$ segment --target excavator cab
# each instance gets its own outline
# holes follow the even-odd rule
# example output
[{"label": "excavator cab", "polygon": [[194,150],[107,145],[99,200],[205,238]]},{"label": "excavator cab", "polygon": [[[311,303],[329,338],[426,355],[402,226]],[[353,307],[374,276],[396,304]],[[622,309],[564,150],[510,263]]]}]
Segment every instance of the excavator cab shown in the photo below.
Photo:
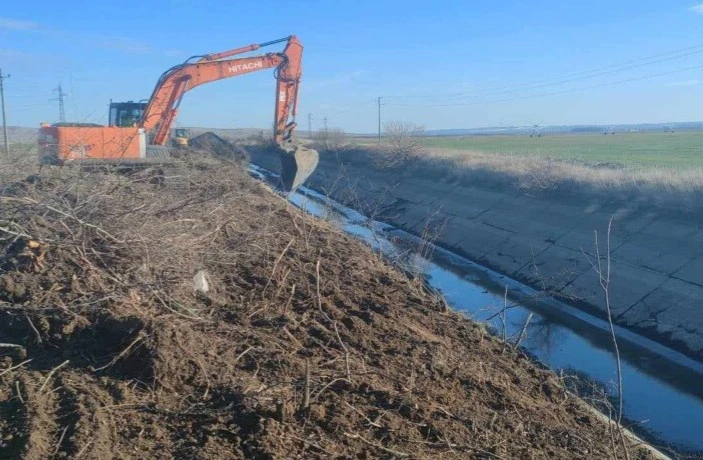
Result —
[{"label": "excavator cab", "polygon": [[184,148],[188,146],[190,137],[189,130],[185,128],[176,128],[175,131],[173,141],[173,146],[180,149]]},{"label": "excavator cab", "polygon": [[109,126],[118,127],[130,127],[137,126],[141,121],[143,114],[149,102],[137,102],[129,101],[127,102],[111,102],[109,110]]}]

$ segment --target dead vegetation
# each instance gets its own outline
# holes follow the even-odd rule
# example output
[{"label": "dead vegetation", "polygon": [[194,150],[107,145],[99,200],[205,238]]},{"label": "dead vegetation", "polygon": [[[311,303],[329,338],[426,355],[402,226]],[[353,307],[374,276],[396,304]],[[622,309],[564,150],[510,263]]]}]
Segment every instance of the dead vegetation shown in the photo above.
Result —
[{"label": "dead vegetation", "polygon": [[424,159],[450,176],[471,180],[491,174],[501,174],[511,179],[523,191],[529,193],[540,193],[544,191],[562,192],[567,189],[607,193],[626,193],[644,197],[655,194],[660,194],[659,200],[674,199],[680,200],[688,195],[700,196],[703,186],[703,169],[697,168],[690,169],[618,167],[618,165],[594,165],[571,161],[557,160],[541,156],[514,154],[490,154],[476,151],[429,148],[424,150]]},{"label": "dead vegetation", "polygon": [[[172,189],[151,184],[148,174],[123,175],[87,173],[71,168],[38,170],[31,163],[2,169],[0,188],[0,342],[7,346],[0,347],[0,457],[36,459],[55,457],[87,458],[622,458],[618,445],[613,453],[606,426],[569,393],[555,375],[534,365],[527,357],[486,334],[482,328],[446,310],[444,303],[419,282],[383,263],[366,247],[327,224],[311,219],[248,177],[237,163],[204,158],[184,162],[179,168],[188,172],[188,188]],[[203,273],[209,289],[196,290],[195,274]],[[649,455],[631,447],[635,459]]]},{"label": "dead vegetation", "polygon": [[373,161],[375,166],[382,169],[396,169],[407,165],[412,159],[423,155],[424,137],[424,126],[402,121],[390,121],[384,124],[384,130],[381,144],[376,146],[374,150]]},{"label": "dead vegetation", "polygon": [[466,187],[480,187],[510,191],[520,195],[559,199],[579,199],[614,200],[644,207],[650,206],[680,212],[703,212],[703,169],[697,168],[682,170],[667,168],[622,168],[609,165],[592,165],[531,155],[507,154],[503,155],[461,150],[422,147],[422,138],[418,138],[418,145],[403,155],[390,154],[387,144],[378,145],[368,140],[352,142],[349,146],[332,157],[321,156],[321,163],[333,162],[348,169],[347,175],[360,175],[354,170],[363,171],[374,168],[381,172],[390,174],[388,180],[394,183],[408,183],[419,178]]}]

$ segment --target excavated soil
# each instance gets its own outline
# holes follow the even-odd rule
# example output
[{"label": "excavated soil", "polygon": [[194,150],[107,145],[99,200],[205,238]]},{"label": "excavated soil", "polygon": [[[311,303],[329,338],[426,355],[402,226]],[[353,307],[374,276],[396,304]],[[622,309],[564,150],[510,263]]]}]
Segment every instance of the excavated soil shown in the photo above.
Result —
[{"label": "excavated soil", "polygon": [[190,139],[189,143],[190,149],[199,152],[204,152],[215,157],[240,162],[245,162],[248,158],[246,150],[230,140],[225,139],[211,132],[206,132]]},{"label": "excavated soil", "polygon": [[[147,176],[85,173],[75,169],[0,168],[0,392],[0,458],[194,458],[273,459],[480,458],[624,458],[620,449],[614,454],[609,427],[566,390],[559,378],[491,336],[480,326],[446,309],[444,302],[421,282],[380,260],[371,250],[326,222],[314,220],[246,175],[238,164],[204,159],[183,166],[189,173],[189,187],[175,190],[151,184]],[[630,458],[647,458],[648,454],[630,445]],[[195,289],[194,276],[208,285],[207,293]]]}]

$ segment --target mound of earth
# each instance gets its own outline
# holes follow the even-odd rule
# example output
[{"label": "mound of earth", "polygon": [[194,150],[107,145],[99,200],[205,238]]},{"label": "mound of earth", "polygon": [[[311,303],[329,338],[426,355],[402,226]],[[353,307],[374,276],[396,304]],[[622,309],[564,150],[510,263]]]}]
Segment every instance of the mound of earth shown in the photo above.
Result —
[{"label": "mound of earth", "polygon": [[[241,459],[388,458],[623,458],[621,450],[612,451],[610,429],[567,390],[558,378],[486,333],[482,327],[446,309],[443,301],[418,281],[380,260],[370,249],[325,222],[312,219],[247,176],[238,164],[202,158],[197,164],[185,164],[191,186],[186,190],[161,188],[138,176],[86,173],[68,168],[1,173],[0,217],[0,458],[223,458]],[[649,455],[631,446],[632,459]]]},{"label": "mound of earth", "polygon": [[206,132],[189,140],[189,145],[191,148],[201,152],[206,152],[217,157],[229,160],[234,160],[242,162],[247,160],[247,155],[245,150],[232,142],[221,137],[211,132]]}]

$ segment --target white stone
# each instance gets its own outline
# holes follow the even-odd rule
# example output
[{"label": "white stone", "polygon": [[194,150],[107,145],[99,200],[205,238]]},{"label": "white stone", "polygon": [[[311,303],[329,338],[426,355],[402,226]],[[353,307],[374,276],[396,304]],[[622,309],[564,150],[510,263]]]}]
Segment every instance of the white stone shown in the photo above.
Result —
[{"label": "white stone", "polygon": [[207,279],[208,278],[206,270],[199,270],[195,275],[193,279],[196,291],[203,293],[207,293],[209,290],[209,285]]}]

